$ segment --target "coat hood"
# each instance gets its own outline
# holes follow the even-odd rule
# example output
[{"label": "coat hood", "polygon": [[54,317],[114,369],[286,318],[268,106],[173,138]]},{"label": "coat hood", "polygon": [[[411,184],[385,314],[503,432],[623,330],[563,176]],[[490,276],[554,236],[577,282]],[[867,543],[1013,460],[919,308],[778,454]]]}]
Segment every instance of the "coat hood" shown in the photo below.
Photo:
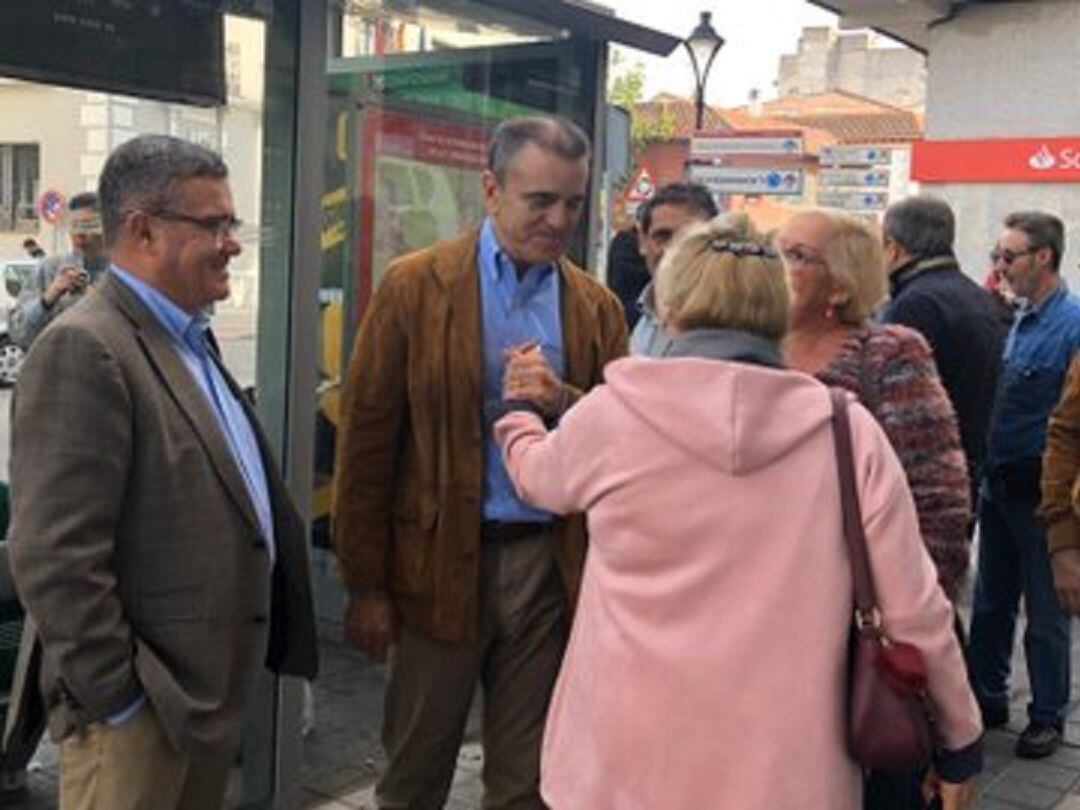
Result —
[{"label": "coat hood", "polygon": [[642,429],[656,433],[694,458],[734,476],[747,474],[780,460],[801,443],[816,434],[831,417],[831,404],[827,388],[809,375],[734,361],[683,357],[659,359],[632,357],[609,364],[604,375],[610,392],[642,423]]}]

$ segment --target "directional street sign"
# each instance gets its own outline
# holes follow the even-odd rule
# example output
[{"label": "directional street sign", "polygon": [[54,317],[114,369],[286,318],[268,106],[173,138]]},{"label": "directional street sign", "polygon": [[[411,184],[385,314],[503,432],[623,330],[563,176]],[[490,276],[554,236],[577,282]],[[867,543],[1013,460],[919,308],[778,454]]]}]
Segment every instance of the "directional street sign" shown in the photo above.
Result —
[{"label": "directional street sign", "polygon": [[817,204],[823,207],[836,208],[851,211],[882,211],[887,207],[889,196],[887,191],[863,191],[856,189],[847,189],[843,190],[833,189],[821,189],[817,195]]},{"label": "directional street sign", "polygon": [[869,146],[834,146],[823,147],[820,154],[820,166],[849,167],[889,165],[891,160],[892,151],[889,147]]},{"label": "directional street sign", "polygon": [[691,139],[690,159],[706,160],[735,155],[801,156],[803,149],[803,140],[801,135],[761,135],[744,134],[728,136],[700,137]]},{"label": "directional street sign", "polygon": [[822,169],[819,174],[819,184],[824,187],[848,186],[867,187],[888,187],[890,182],[890,171],[886,168],[878,168],[876,169]]},{"label": "directional street sign", "polygon": [[715,194],[747,194],[800,195],[803,189],[803,171],[799,169],[788,169],[694,165],[689,167],[691,180],[707,187]]}]

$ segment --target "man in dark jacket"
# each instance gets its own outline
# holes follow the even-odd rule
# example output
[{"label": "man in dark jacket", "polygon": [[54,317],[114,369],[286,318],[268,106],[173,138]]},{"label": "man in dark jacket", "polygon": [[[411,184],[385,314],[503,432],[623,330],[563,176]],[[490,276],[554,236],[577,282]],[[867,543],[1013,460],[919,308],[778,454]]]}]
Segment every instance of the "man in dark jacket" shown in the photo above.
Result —
[{"label": "man in dark jacket", "polygon": [[886,212],[883,225],[885,253],[890,279],[891,299],[882,313],[882,321],[906,325],[922,333],[932,348],[941,378],[957,415],[974,505],[985,455],[985,440],[993,403],[1003,345],[1011,321],[1002,315],[991,294],[962,272],[954,255],[955,217],[946,202],[930,196],[913,196],[892,205]]},{"label": "man in dark jacket", "polygon": [[639,249],[638,227],[635,223],[616,233],[609,244],[606,277],[608,285],[622,303],[626,317],[628,329],[632,330],[641,314],[638,302],[639,297],[651,279],[650,271]]}]

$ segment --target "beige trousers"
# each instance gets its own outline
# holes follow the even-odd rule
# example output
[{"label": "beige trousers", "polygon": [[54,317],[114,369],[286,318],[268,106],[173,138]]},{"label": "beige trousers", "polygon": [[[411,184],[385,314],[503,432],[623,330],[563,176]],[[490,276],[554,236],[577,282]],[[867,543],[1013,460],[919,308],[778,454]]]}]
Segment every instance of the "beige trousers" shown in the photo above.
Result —
[{"label": "beige trousers", "polygon": [[455,645],[441,643],[406,627],[391,655],[384,712],[383,741],[389,764],[376,789],[378,805],[382,810],[440,810],[447,800],[473,696],[478,682],[483,691],[484,807],[488,810],[539,810],[545,807],[539,795],[539,756],[542,733],[548,705],[565,646],[567,629],[565,592],[555,565],[550,532],[503,543],[485,543],[482,551],[480,640],[475,644]]},{"label": "beige trousers", "polygon": [[147,705],[134,718],[118,726],[97,723],[63,741],[60,747],[60,810],[213,810],[222,806],[232,756],[197,758],[176,751],[169,743],[152,709]]}]

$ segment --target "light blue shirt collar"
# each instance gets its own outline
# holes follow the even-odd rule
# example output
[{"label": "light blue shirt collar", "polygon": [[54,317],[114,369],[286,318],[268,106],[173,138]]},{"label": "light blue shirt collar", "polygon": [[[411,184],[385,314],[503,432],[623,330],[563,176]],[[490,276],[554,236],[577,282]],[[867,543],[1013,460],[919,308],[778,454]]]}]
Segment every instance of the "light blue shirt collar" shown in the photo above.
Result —
[{"label": "light blue shirt collar", "polygon": [[[508,272],[516,272],[516,265],[500,244],[492,221],[489,216],[484,221],[480,232],[479,249],[479,259],[478,263],[482,271],[490,274],[489,278],[497,284],[503,280]],[[550,262],[530,267],[524,276],[528,276],[533,270],[539,270],[537,274],[541,279],[549,273],[555,271],[555,262]]]},{"label": "light blue shirt collar", "polygon": [[199,351],[204,344],[195,338],[201,336],[209,326],[209,317],[201,311],[193,315],[189,314],[162,292],[114,263],[110,267],[110,271],[131,289],[156,317],[171,337]]}]

